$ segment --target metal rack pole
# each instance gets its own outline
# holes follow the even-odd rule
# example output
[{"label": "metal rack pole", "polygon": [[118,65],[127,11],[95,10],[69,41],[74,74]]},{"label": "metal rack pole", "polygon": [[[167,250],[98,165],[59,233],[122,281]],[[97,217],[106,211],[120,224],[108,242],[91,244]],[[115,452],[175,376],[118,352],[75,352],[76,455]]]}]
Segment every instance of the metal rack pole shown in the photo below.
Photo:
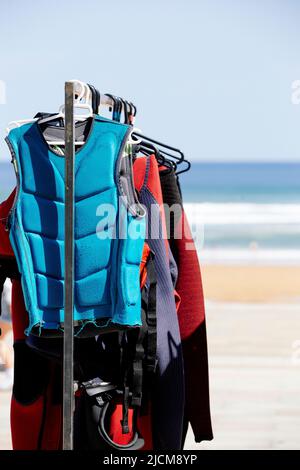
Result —
[{"label": "metal rack pole", "polygon": [[64,343],[63,366],[63,450],[73,450],[73,424],[74,402],[73,360],[74,356],[74,321],[73,317],[74,307],[74,166],[75,148],[74,139],[75,135],[74,116],[74,83],[66,81],[65,86],[65,247],[64,260],[65,268],[64,291]]}]

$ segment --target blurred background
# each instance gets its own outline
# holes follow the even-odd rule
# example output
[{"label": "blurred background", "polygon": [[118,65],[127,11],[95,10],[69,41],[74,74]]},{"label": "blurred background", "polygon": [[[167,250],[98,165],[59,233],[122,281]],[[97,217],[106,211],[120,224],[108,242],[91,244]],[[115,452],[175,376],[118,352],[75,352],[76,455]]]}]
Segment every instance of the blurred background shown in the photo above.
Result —
[{"label": "blurred background", "polygon": [[[210,365],[211,403],[215,439],[211,442],[195,445],[190,437],[185,448],[217,449],[300,449],[300,148],[299,139],[300,117],[300,29],[300,3],[296,0],[172,0],[146,2],[113,0],[104,3],[90,0],[56,1],[12,0],[0,9],[0,201],[9,194],[16,183],[4,140],[6,124],[11,120],[29,118],[39,111],[55,112],[63,101],[65,80],[75,78],[94,84],[100,91],[113,93],[133,101],[138,109],[136,124],[146,134],[182,149],[193,168],[182,176],[181,181],[186,210],[195,232],[205,291]],[[9,391],[0,392],[0,449],[9,448]]]}]

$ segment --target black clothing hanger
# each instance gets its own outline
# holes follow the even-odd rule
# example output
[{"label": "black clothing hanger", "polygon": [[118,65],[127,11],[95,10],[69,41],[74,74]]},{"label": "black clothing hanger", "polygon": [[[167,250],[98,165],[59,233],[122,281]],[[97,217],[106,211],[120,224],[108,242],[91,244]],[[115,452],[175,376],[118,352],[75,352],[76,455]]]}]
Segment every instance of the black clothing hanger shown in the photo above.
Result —
[{"label": "black clothing hanger", "polygon": [[92,107],[94,114],[98,114],[98,110],[100,105],[100,93],[93,85],[89,84],[88,85],[91,91],[92,97]]},{"label": "black clothing hanger", "polygon": [[145,135],[135,132],[131,135],[134,137],[135,135],[136,137],[141,139],[144,141],[148,141],[152,143],[160,146],[180,155],[180,157],[177,157],[172,155],[172,158],[176,159],[180,165],[185,159],[184,155],[182,151],[176,148],[158,141],[152,138],[145,136]]},{"label": "black clothing hanger", "polygon": [[[185,161],[181,162],[186,164],[186,168],[183,169],[179,171],[177,171],[177,163],[173,162],[175,166],[175,171],[176,175],[178,175],[187,172],[191,167],[191,162],[186,159],[183,160]],[[165,156],[173,157],[174,156],[170,153],[164,150],[161,150],[160,148],[160,153],[164,155]]]},{"label": "black clothing hanger", "polygon": [[[165,155],[169,157],[170,157],[176,161],[176,174],[178,175],[183,173],[189,170],[191,166],[191,164],[185,157],[182,151],[181,150],[171,146],[158,141],[152,138],[145,136],[145,135],[135,132],[131,135],[134,137],[141,138],[144,144],[146,140],[147,141],[157,145],[163,148],[159,148],[160,155]],[[185,163],[186,167],[182,170],[178,171],[177,168],[181,163]],[[169,152],[163,149],[171,150],[170,151],[174,153]],[[172,153],[179,154],[179,156],[175,155]],[[166,161],[169,159],[165,159]]]},{"label": "black clothing hanger", "polygon": [[137,151],[139,151],[145,155],[149,155],[154,154],[159,166],[164,166],[167,170],[171,171],[174,168],[173,165],[174,162],[172,162],[164,157],[161,153],[157,148],[157,147],[152,144],[151,143],[142,141],[137,146]]}]

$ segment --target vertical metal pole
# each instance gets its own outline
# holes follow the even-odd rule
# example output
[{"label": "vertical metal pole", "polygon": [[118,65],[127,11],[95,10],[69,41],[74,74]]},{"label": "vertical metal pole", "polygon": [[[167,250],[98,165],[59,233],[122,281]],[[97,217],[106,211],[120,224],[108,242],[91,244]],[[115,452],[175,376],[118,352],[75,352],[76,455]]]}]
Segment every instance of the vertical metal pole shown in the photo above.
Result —
[{"label": "vertical metal pole", "polygon": [[73,366],[73,355],[74,345],[73,330],[74,322],[73,318],[74,304],[74,160],[75,152],[74,137],[75,133],[74,124],[74,84],[66,81],[65,86],[65,258],[64,262],[65,268],[64,291],[64,345],[63,368],[63,450],[73,450],[73,423],[74,401]]}]

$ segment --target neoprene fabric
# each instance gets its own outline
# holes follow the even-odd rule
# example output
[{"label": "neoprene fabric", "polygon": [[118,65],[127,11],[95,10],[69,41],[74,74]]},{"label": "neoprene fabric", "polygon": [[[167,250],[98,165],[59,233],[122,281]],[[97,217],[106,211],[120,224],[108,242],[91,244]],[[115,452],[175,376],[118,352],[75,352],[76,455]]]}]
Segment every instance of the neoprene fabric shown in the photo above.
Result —
[{"label": "neoprene fabric", "polygon": [[[57,366],[54,362],[44,358],[27,346],[24,332],[28,326],[28,315],[26,311],[21,284],[19,280],[13,280],[12,297],[12,319],[14,338],[15,362],[15,374],[13,394],[11,404],[11,427],[13,450],[56,450],[61,449],[61,434],[62,428],[61,415],[62,411],[61,400],[61,378],[57,371]],[[5,229],[7,217],[13,203],[15,190],[9,198],[0,205],[1,222],[0,227],[0,255],[14,257],[7,232]],[[128,435],[122,434],[121,425],[122,408],[118,405],[113,413],[109,431],[109,435],[114,441],[124,445],[129,442],[132,435],[132,431]],[[138,416],[138,428],[145,440],[144,451],[153,449],[152,438],[151,412]],[[149,247],[145,244],[140,268],[141,284],[144,285],[146,278],[145,264],[148,258],[149,252]],[[131,413],[129,419],[129,428],[132,430]]]},{"label": "neoprene fabric", "polygon": [[[117,165],[129,130],[129,126],[101,118],[96,116],[93,120],[90,133],[84,146],[76,152],[75,165],[75,275],[74,320],[84,323],[88,320],[92,322],[100,318],[122,325],[140,325],[141,302],[139,280],[139,268],[144,242],[145,219],[133,217],[121,200],[119,209]],[[50,150],[39,128],[38,123],[24,125],[11,131],[7,139],[13,158],[17,163],[19,185],[17,199],[11,218],[10,238],[22,277],[22,283],[26,307],[30,318],[27,335],[35,325],[41,328],[58,329],[64,320],[63,297],[64,274],[64,158]],[[128,236],[122,238],[114,235],[114,230],[120,231]],[[107,216],[107,204],[113,211]],[[139,233],[139,237],[131,237],[130,233]],[[123,212],[119,219],[119,211]],[[118,225],[122,220],[122,228]]]},{"label": "neoprene fabric", "polygon": [[28,317],[25,307],[20,280],[13,280],[12,295],[12,319],[14,339],[15,361],[15,372],[14,385],[11,406],[11,424],[12,444],[14,450],[57,450],[61,448],[62,417],[61,392],[61,382],[60,373],[56,373],[58,366],[51,361],[43,358],[26,345],[24,331],[28,324]]},{"label": "neoprene fabric", "polygon": [[191,423],[196,442],[213,439],[210,411],[207,344],[204,299],[200,267],[198,259],[197,252],[183,207],[181,194],[178,180],[174,172],[160,171],[160,177],[164,203],[170,206],[177,204],[181,206],[181,211],[172,218],[168,231],[171,249],[178,267],[178,277],[176,289],[179,294],[181,301],[178,311],[178,318],[182,343],[185,375],[185,391],[186,395],[185,406],[185,427],[187,431],[187,423]]},{"label": "neoprene fabric", "polygon": [[154,386],[153,407],[153,444],[155,449],[166,450],[173,450],[180,449],[182,444],[184,401],[184,378],[183,363],[180,334],[177,317],[174,290],[168,257],[169,253],[169,246],[168,241],[164,235],[166,231],[163,208],[163,202],[157,162],[154,156],[138,158],[135,162],[134,169],[135,185],[139,193],[139,199],[146,206],[148,213],[148,221],[151,213],[151,231],[148,223],[147,242],[155,255],[154,259],[157,279],[157,344],[158,368]]}]

